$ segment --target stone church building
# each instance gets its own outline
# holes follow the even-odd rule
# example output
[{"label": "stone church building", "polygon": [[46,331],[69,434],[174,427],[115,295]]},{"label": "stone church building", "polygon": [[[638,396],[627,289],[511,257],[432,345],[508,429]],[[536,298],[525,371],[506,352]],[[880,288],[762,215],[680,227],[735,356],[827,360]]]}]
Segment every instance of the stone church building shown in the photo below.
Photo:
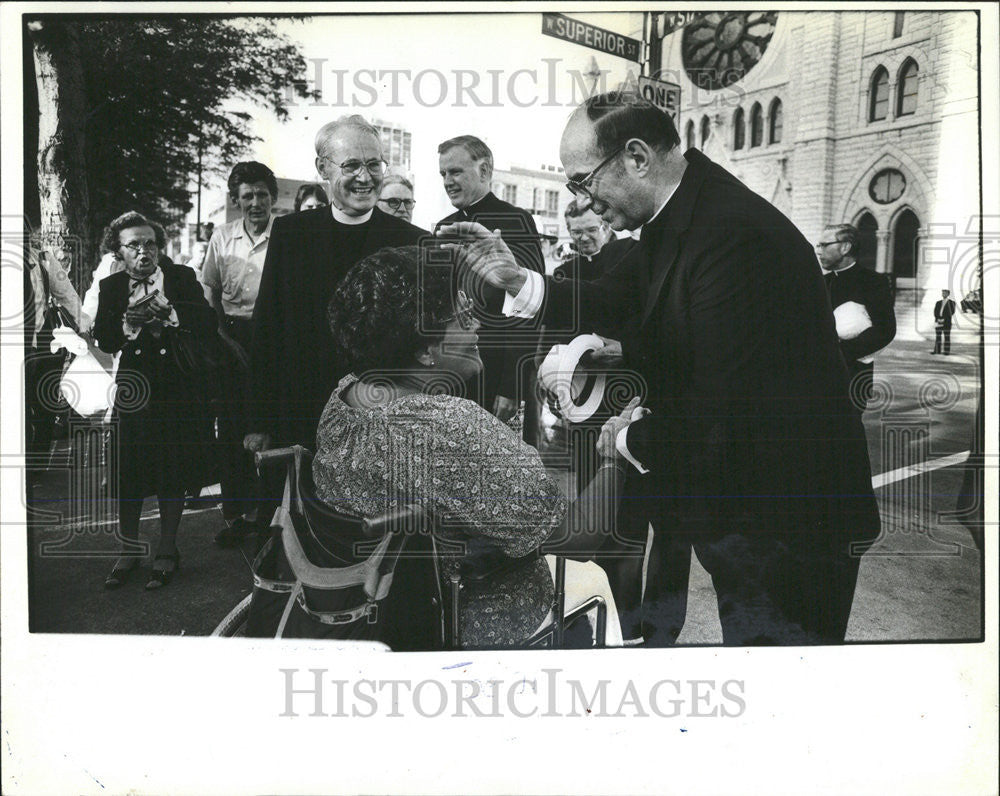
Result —
[{"label": "stone church building", "polygon": [[980,228],[977,13],[966,11],[874,11],[714,12],[691,15],[647,14],[642,37],[648,44],[643,73],[681,85],[680,132],[683,146],[699,147],[787,214],[811,241],[817,241],[825,223],[853,223],[865,238],[859,259],[863,265],[890,276],[897,290],[897,303],[909,304],[919,325],[933,325],[925,309],[947,288],[957,300],[974,286]]}]

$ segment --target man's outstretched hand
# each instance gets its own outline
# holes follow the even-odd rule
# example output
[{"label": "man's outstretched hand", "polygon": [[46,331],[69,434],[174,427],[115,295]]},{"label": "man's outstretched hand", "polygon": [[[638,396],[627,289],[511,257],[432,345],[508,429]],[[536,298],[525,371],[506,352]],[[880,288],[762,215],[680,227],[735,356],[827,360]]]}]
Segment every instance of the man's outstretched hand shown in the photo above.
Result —
[{"label": "man's outstretched hand", "polygon": [[444,239],[441,246],[458,252],[459,263],[465,275],[475,280],[504,290],[515,296],[527,280],[526,270],[518,265],[509,249],[502,239],[499,231],[490,232],[486,227],[474,222],[459,222],[438,228],[436,235]]}]

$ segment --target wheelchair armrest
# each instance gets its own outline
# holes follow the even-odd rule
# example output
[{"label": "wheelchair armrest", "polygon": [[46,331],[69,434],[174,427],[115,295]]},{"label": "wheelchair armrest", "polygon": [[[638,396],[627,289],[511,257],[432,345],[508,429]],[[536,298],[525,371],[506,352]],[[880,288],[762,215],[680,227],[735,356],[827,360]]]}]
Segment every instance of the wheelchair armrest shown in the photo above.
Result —
[{"label": "wheelchair armrest", "polygon": [[288,461],[293,461],[296,453],[296,446],[279,448],[256,452],[254,458],[257,469],[268,468],[280,465],[287,465]]},{"label": "wheelchair armrest", "polygon": [[364,521],[364,534],[366,538],[380,538],[388,533],[395,534],[403,533],[411,535],[422,531],[428,527],[429,519],[426,513],[419,504],[407,504],[373,518]]}]

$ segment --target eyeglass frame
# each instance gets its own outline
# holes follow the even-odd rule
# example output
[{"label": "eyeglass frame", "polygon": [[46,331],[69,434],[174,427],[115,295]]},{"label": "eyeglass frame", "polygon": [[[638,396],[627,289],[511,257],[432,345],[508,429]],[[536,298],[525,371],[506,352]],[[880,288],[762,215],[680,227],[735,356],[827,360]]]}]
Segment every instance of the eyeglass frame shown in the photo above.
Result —
[{"label": "eyeglass frame", "polygon": [[398,210],[401,204],[406,207],[407,210],[412,210],[415,204],[415,199],[406,199],[399,197],[382,198],[380,197],[378,201],[387,203],[393,210]]},{"label": "eyeglass frame", "polygon": [[470,319],[478,321],[475,315],[475,302],[466,294],[464,290],[459,290],[456,295],[455,300],[457,311],[453,314],[438,321],[445,325],[457,321],[464,330],[468,330],[472,328],[472,324],[468,323]]},{"label": "eyeglass frame", "polygon": [[[389,165],[384,158],[372,159],[368,161],[362,161],[356,158],[350,158],[341,164],[335,163],[332,159],[327,156],[320,156],[319,160],[324,160],[338,167],[345,177],[354,177],[361,173],[362,168],[368,171],[368,174],[373,177],[381,177],[385,175]],[[360,164],[355,170],[348,171],[344,166],[355,161]],[[372,163],[380,163],[379,172],[373,172],[369,165]]]},{"label": "eyeglass frame", "polygon": [[834,241],[820,241],[815,244],[815,248],[819,248],[843,243],[847,241],[832,240]]},{"label": "eyeglass frame", "polygon": [[138,242],[132,242],[120,244],[121,248],[128,248],[132,253],[137,255],[143,251],[150,253],[157,252],[159,248],[156,241],[142,241]]},{"label": "eyeglass frame", "polygon": [[568,190],[576,197],[584,196],[591,204],[596,198],[587,186],[596,177],[597,173],[619,155],[627,149],[625,145],[614,152],[580,180],[567,180],[566,185]]}]

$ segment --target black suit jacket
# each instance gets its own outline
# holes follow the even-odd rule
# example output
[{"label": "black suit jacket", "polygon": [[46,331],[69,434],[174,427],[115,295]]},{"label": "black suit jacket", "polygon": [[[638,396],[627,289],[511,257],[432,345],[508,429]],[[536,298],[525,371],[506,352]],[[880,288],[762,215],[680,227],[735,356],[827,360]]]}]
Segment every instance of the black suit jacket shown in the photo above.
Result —
[{"label": "black suit jacket", "polygon": [[[253,316],[253,336],[251,346],[251,378],[255,389],[251,407],[256,431],[269,432],[275,444],[301,444],[314,450],[316,430],[321,413],[339,379],[347,372],[335,355],[326,314],[328,302],[337,284],[357,260],[347,261],[339,257],[333,218],[329,206],[275,218],[273,225]],[[428,232],[374,208],[360,256],[367,256],[382,248],[415,245]]]},{"label": "black suit jacket", "polygon": [[[154,388],[165,380],[182,381],[181,375],[172,364],[171,338],[168,329],[157,339],[148,328],[143,328],[135,339],[130,342],[123,331],[123,316],[128,306],[130,291],[129,274],[125,271],[120,271],[101,280],[99,284],[99,303],[92,333],[100,349],[108,353],[122,352],[117,373],[118,383],[133,378],[127,374],[138,372],[148,379]],[[163,273],[163,295],[176,309],[179,326],[203,337],[217,333],[217,317],[205,299],[202,288],[193,269],[186,266],[161,261],[160,267]]]},{"label": "black suit jacket", "polygon": [[848,302],[854,302],[865,306],[873,325],[853,339],[840,341],[841,350],[849,368],[859,359],[882,349],[892,341],[896,332],[896,325],[891,288],[887,277],[856,264],[846,270],[834,272],[826,276],[832,310]]},{"label": "black suit jacket", "polygon": [[934,315],[935,321],[941,324],[940,328],[946,329],[950,329],[952,325],[952,317],[955,312],[955,302],[950,299],[945,300],[943,299],[936,302],[934,309]]},{"label": "black suit jacket", "polygon": [[[518,362],[534,357],[537,340],[537,325],[534,321],[503,318],[504,292],[498,289],[486,287],[482,290],[486,305],[479,315],[481,322],[479,347],[483,366],[483,391],[480,403],[491,412],[495,396],[499,394],[512,399],[518,398]],[[544,274],[544,260],[534,220],[529,212],[496,197],[492,192],[488,192],[481,200],[465,211],[459,210],[439,221],[435,228],[461,221],[476,221],[492,231],[498,229],[520,266]]]},{"label": "black suit jacket", "polygon": [[621,239],[611,238],[597,253],[589,258],[583,255],[575,254],[555,269],[553,275],[569,279],[577,279],[585,281],[595,281],[603,276],[622,260],[637,243],[632,237],[626,237]]},{"label": "black suit jacket", "polygon": [[671,201],[642,229],[641,244],[596,284],[547,279],[547,302],[542,319],[563,321],[576,303],[581,317],[601,333],[622,334],[625,359],[644,380],[651,416],[631,424],[626,440],[633,455],[651,469],[649,490],[673,516],[676,529],[702,533],[851,531],[854,538],[872,539],[880,528],[863,428],[849,400],[847,376],[826,291],[811,245],[784,215],[694,148],[686,153],[687,169]]}]

